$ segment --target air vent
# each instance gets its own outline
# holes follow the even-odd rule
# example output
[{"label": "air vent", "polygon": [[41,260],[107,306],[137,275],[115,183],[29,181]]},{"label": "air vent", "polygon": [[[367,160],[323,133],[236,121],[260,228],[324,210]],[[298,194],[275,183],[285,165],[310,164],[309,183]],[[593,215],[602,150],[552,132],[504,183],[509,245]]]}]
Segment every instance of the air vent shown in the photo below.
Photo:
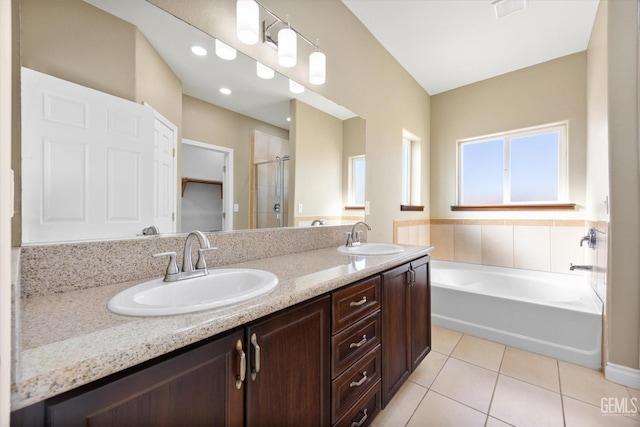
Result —
[{"label": "air vent", "polygon": [[526,8],[528,4],[528,0],[497,0],[492,3],[494,10],[497,19],[500,19]]}]

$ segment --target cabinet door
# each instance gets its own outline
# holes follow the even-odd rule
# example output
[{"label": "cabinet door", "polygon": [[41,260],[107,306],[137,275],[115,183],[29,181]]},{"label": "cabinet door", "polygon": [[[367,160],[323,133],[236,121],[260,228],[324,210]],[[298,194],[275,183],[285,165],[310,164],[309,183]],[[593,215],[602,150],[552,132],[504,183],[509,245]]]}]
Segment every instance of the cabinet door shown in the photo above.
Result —
[{"label": "cabinet door", "polygon": [[327,296],[281,312],[247,328],[247,343],[249,347],[249,368],[247,385],[246,426],[325,426],[330,425],[330,310],[330,298]]},{"label": "cabinet door", "polygon": [[52,399],[47,401],[46,414],[48,425],[65,427],[86,426],[98,427],[103,426],[243,426],[244,389],[236,387],[236,378],[239,373],[241,357],[236,349],[237,342],[243,338],[242,330],[238,332],[198,347],[123,377],[87,391],[82,389],[63,400]]},{"label": "cabinet door", "polygon": [[383,328],[382,332],[383,346],[382,396],[383,408],[387,404],[409,376],[411,371],[410,336],[410,306],[408,277],[409,265],[404,265],[382,273],[383,281],[382,285],[383,305]]},{"label": "cabinet door", "polygon": [[412,371],[416,369],[420,362],[424,359],[431,349],[431,319],[430,296],[430,269],[429,256],[411,262],[411,269],[414,271],[411,286],[410,305],[411,303],[411,355]]}]

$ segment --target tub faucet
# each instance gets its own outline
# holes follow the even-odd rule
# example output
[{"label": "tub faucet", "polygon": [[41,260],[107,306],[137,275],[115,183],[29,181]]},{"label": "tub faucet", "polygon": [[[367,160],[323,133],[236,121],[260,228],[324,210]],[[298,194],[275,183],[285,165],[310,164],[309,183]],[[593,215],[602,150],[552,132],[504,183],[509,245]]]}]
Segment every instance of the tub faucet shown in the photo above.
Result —
[{"label": "tub faucet", "polygon": [[568,268],[572,271],[577,270],[592,270],[594,266],[590,265],[575,265],[572,263],[570,263],[570,268]]},{"label": "tub faucet", "polygon": [[[202,232],[195,230],[190,232],[185,241],[183,259],[182,272],[178,269],[176,261],[176,252],[165,252],[152,255],[155,257],[166,256],[170,256],[169,264],[166,270],[164,282],[172,282],[197,277],[203,276],[208,274],[204,252],[217,249],[216,247],[211,247],[207,238]],[[192,259],[192,246],[195,239],[199,240],[198,258],[194,267]]]},{"label": "tub faucet", "polygon": [[586,241],[587,242],[590,249],[595,250],[596,242],[596,231],[594,227],[592,227],[588,229],[588,234],[581,238],[580,243],[581,248]]},{"label": "tub faucet", "polygon": [[369,225],[362,221],[358,221],[353,225],[352,230],[351,232],[347,232],[347,241],[345,245],[345,246],[350,247],[360,245],[360,233],[363,231],[355,231],[356,227],[361,224],[365,226],[366,226],[369,231],[372,229]]}]

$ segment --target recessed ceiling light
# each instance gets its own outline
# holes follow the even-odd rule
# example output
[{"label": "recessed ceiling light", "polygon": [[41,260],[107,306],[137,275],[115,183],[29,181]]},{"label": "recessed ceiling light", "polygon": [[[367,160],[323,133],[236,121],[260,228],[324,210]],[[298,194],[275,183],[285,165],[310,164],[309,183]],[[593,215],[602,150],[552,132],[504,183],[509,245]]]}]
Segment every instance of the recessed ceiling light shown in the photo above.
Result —
[{"label": "recessed ceiling light", "polygon": [[305,87],[302,85],[290,79],[289,82],[289,90],[293,93],[299,94],[304,92],[305,91]]},{"label": "recessed ceiling light", "polygon": [[222,59],[227,60],[233,60],[236,58],[237,52],[235,49],[224,43],[219,40],[215,40],[215,49],[216,55]]},{"label": "recessed ceiling light", "polygon": [[207,50],[203,47],[196,45],[192,45],[191,48],[192,53],[198,56],[206,56],[207,54]]},{"label": "recessed ceiling light", "polygon": [[289,122],[291,121],[291,118],[289,117],[288,116],[286,120],[288,121],[286,122]]},{"label": "recessed ceiling light", "polygon": [[221,88],[220,87],[219,92],[225,95],[229,95],[233,92],[230,89],[226,88]]}]

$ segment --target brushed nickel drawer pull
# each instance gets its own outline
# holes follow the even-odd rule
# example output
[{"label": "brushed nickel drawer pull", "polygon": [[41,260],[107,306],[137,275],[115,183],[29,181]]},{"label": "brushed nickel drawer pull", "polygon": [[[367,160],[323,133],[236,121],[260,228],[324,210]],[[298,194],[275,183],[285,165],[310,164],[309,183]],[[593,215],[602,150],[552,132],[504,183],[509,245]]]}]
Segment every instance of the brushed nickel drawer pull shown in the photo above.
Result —
[{"label": "brushed nickel drawer pull", "polygon": [[368,380],[367,372],[365,370],[362,374],[363,376],[358,382],[354,381],[350,383],[350,388],[354,387],[358,387],[362,385],[364,382]]},{"label": "brushed nickel drawer pull", "polygon": [[236,389],[240,389],[246,377],[246,355],[243,350],[242,341],[238,340],[236,344],[236,350],[239,356],[239,374],[236,378]]},{"label": "brushed nickel drawer pull", "polygon": [[363,417],[359,420],[361,421],[355,422],[355,421],[351,423],[351,427],[360,427],[367,419],[368,418],[367,409],[364,409],[363,413]]},{"label": "brushed nickel drawer pull", "polygon": [[353,301],[350,303],[350,307],[357,307],[362,305],[366,303],[367,301],[367,300],[366,296],[363,296],[361,300],[357,301],[358,302]]},{"label": "brushed nickel drawer pull", "polygon": [[367,338],[366,334],[364,335],[363,335],[361,340],[359,342],[350,344],[350,348],[359,348],[367,342]]},{"label": "brushed nickel drawer pull", "polygon": [[251,339],[251,343],[254,348],[254,366],[251,373],[251,380],[255,380],[257,375],[260,371],[260,347],[258,344],[256,334],[252,334]]}]

